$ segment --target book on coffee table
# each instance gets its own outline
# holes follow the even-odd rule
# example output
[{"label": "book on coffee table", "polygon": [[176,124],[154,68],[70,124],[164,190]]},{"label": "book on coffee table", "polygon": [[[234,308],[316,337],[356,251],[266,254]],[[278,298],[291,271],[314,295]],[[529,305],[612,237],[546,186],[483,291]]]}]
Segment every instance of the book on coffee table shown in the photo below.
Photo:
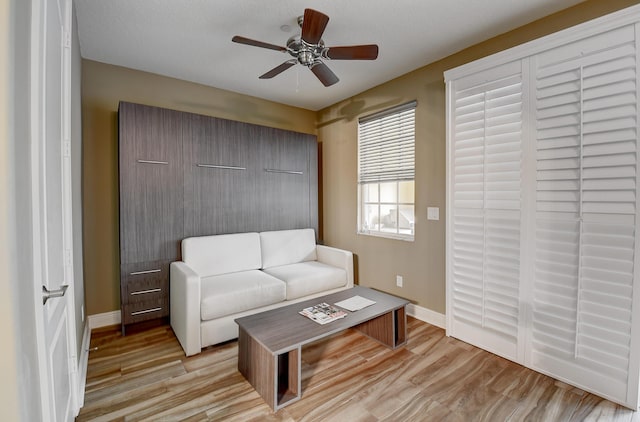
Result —
[{"label": "book on coffee table", "polygon": [[318,323],[323,325],[336,320],[347,316],[347,313],[335,307],[323,302],[311,307],[305,308],[298,313]]}]

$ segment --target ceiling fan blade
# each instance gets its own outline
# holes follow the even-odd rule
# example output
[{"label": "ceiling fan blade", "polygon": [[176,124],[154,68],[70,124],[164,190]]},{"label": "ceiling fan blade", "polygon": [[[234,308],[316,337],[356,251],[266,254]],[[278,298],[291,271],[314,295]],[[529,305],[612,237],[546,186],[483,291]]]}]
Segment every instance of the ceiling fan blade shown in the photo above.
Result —
[{"label": "ceiling fan blade", "polygon": [[295,64],[295,62],[293,61],[287,61],[267,72],[259,77],[259,79],[269,79],[274,77],[283,72]]},{"label": "ceiling fan blade", "polygon": [[232,39],[233,42],[264,48],[285,52],[287,48],[260,41],[255,40],[240,36],[234,36]]},{"label": "ceiling fan blade", "polygon": [[319,62],[310,67],[311,70],[322,83],[327,87],[333,85],[339,81],[338,77],[330,70],[328,66],[321,62]]},{"label": "ceiling fan blade", "polygon": [[329,47],[324,54],[325,57],[334,60],[375,60],[378,56],[378,46],[374,44],[369,45],[348,46],[338,47]]},{"label": "ceiling fan blade", "polygon": [[305,9],[301,33],[301,37],[307,44],[318,44],[326,27],[329,20],[328,16],[318,11],[311,9]]}]

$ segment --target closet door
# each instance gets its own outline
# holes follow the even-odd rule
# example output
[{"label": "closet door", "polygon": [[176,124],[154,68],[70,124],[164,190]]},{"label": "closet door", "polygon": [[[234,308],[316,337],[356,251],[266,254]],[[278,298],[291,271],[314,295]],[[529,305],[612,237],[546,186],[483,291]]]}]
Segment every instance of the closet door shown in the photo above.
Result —
[{"label": "closet door", "polygon": [[449,230],[447,284],[447,334],[516,361],[523,361],[520,294],[521,262],[521,219],[523,86],[521,61],[517,61],[477,74],[449,82],[449,132],[448,218]]},{"label": "closet door", "polygon": [[[542,53],[532,59],[535,79],[536,154],[535,257],[533,280],[532,333],[528,366],[632,407],[638,400],[638,366],[629,357],[638,355],[637,344],[639,321],[633,321],[634,306],[640,306],[636,270],[638,159],[637,57],[634,25],[630,25]],[[636,339],[632,341],[633,325]]]}]

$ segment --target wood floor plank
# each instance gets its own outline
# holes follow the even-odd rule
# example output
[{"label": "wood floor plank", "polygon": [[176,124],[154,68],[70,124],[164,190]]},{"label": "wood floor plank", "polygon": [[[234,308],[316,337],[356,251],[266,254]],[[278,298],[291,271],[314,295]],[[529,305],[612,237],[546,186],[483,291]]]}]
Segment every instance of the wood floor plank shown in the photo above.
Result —
[{"label": "wood floor plank", "polygon": [[408,402],[404,403],[403,406],[396,409],[383,420],[396,421],[421,422],[427,419],[437,421],[466,422],[462,417],[456,414],[446,407],[427,397],[421,392],[415,396]]},{"label": "wood floor plank", "polygon": [[372,422],[383,421],[587,421],[640,422],[638,414],[615,404],[447,336],[443,330],[409,317],[407,323],[409,333],[406,346],[393,351],[352,329],[306,346],[302,353],[302,399],[274,413],[237,370],[237,342],[233,341],[207,348],[197,355],[186,358],[169,326],[163,326],[122,337],[118,327],[96,330],[92,335],[90,353],[84,405],[76,421],[282,421],[286,422],[331,420]]},{"label": "wood floor plank", "polygon": [[99,401],[104,398],[112,396],[116,393],[123,391],[128,391],[154,384],[159,381],[173,378],[182,375],[186,373],[182,364],[180,361],[175,361],[166,363],[154,368],[146,368],[136,373],[129,373],[118,378],[111,378],[108,382],[102,383],[99,387],[95,386],[92,390],[86,394],[85,400],[88,402]]}]

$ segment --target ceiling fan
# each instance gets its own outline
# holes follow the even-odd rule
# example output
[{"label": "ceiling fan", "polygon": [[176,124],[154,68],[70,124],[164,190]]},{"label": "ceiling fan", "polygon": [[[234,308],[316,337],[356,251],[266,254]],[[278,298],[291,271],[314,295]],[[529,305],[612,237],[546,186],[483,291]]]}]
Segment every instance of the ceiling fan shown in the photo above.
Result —
[{"label": "ceiling fan", "polygon": [[272,78],[298,63],[308,67],[325,86],[330,86],[338,82],[338,78],[321,59],[340,60],[375,60],[378,55],[378,46],[374,44],[367,45],[332,47],[326,47],[321,38],[329,20],[328,16],[318,11],[311,9],[305,9],[303,16],[298,17],[298,23],[301,28],[301,34],[290,37],[284,47],[235,35],[231,40],[234,42],[288,53],[293,57],[259,77],[261,79],[268,79]]}]

